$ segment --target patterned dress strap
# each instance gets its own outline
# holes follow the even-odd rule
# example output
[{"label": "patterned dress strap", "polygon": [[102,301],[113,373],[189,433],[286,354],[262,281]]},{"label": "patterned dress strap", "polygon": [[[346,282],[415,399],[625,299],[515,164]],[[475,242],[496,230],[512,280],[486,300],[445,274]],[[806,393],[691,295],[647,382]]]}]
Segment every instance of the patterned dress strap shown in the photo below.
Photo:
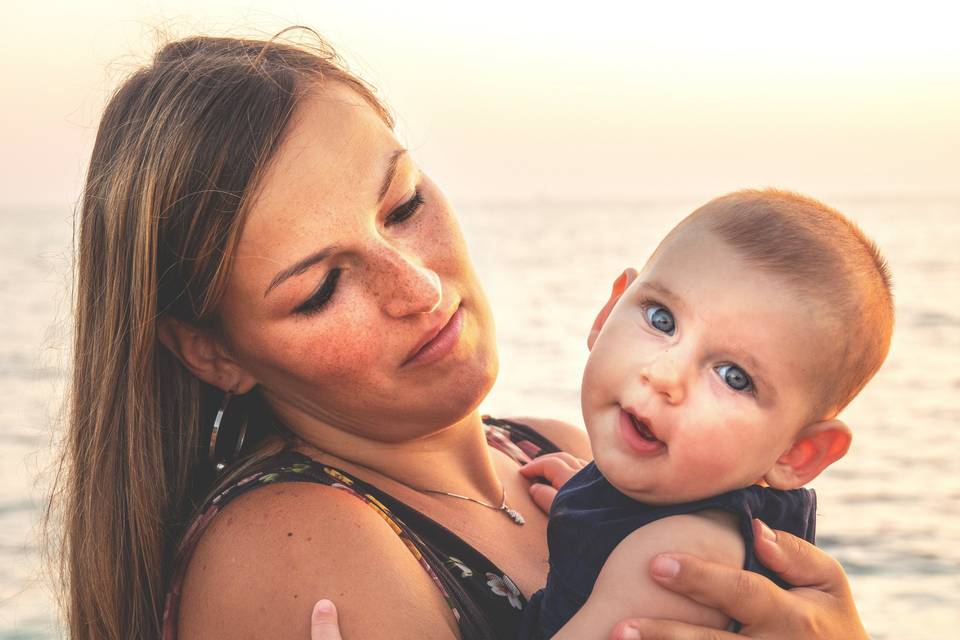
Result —
[{"label": "patterned dress strap", "polygon": [[488,444],[506,454],[520,464],[525,464],[538,456],[561,451],[557,445],[526,424],[510,420],[494,418],[485,414],[482,419],[486,428],[486,437]]}]

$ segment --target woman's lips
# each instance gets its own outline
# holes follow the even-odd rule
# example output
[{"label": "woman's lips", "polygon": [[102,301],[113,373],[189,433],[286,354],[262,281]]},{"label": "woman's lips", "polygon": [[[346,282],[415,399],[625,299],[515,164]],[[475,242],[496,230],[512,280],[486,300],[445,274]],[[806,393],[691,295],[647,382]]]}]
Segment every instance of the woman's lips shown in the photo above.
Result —
[{"label": "woman's lips", "polygon": [[401,364],[401,368],[435,362],[451,352],[458,343],[462,333],[463,323],[463,315],[462,306],[458,306],[456,310],[443,326],[439,330],[428,333],[428,338]]},{"label": "woman's lips", "polygon": [[646,423],[621,408],[619,416],[619,427],[620,435],[629,447],[635,452],[642,455],[648,455],[657,453],[666,448],[665,444],[654,436]]}]

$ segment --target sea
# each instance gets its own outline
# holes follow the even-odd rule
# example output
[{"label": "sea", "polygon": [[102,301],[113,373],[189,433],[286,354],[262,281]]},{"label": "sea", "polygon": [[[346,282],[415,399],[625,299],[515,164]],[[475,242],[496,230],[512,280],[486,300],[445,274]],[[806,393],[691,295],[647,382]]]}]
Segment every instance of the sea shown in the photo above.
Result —
[{"label": "sea", "polygon": [[[849,197],[832,198],[829,202],[851,216],[883,249],[894,275],[897,319],[891,354],[879,373],[842,415],[856,433],[850,453],[811,483],[818,493],[818,544],[843,564],[865,627],[875,640],[960,638],[960,345],[960,197]],[[661,236],[701,202],[692,196],[669,199],[608,202],[532,200],[520,202],[468,202],[457,206],[474,261],[495,312],[501,359],[501,376],[482,409],[495,416],[554,416],[579,425],[578,387],[586,355],[586,335],[616,276],[627,266],[641,267]],[[43,640],[64,638],[54,584],[46,565],[41,525],[63,427],[63,391],[69,358],[73,211],[68,207],[0,207],[0,640]]]}]

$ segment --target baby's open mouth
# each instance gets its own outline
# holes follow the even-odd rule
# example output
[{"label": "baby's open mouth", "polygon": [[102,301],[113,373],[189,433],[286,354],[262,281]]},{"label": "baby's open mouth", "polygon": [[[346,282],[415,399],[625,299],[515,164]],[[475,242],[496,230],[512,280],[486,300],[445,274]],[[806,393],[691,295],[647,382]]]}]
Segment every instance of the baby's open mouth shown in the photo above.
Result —
[{"label": "baby's open mouth", "polygon": [[628,413],[630,420],[638,434],[645,440],[653,442],[657,442],[659,441],[650,430],[646,424],[631,414]]}]

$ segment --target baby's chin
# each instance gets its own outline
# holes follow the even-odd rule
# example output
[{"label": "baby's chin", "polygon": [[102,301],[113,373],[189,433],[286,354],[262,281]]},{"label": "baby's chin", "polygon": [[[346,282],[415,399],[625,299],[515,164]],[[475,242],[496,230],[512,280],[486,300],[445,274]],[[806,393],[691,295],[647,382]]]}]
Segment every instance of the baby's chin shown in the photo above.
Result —
[{"label": "baby's chin", "polygon": [[671,482],[664,474],[652,469],[641,474],[637,472],[636,463],[632,465],[630,460],[617,460],[605,461],[602,456],[598,456],[595,463],[608,482],[621,493],[634,500],[651,505],[667,505],[691,502],[722,494],[732,490],[749,486],[755,482],[735,482],[723,485],[707,482],[697,485],[692,485],[688,482],[676,481]]},{"label": "baby's chin", "polygon": [[650,505],[667,505],[676,504],[693,501],[714,494],[709,494],[698,497],[692,497],[681,492],[673,491],[662,488],[658,488],[648,487],[637,489],[615,483],[614,481],[610,481],[612,485],[625,495],[639,502]]},{"label": "baby's chin", "polygon": [[625,486],[619,486],[611,480],[612,485],[625,495],[637,501],[645,504],[658,506],[663,505],[672,505],[692,502],[724,493],[730,489],[711,490],[705,489],[699,491],[674,491],[662,489],[647,488],[638,490]]},{"label": "baby's chin", "polygon": [[677,502],[676,497],[676,492],[658,482],[663,476],[652,469],[640,469],[637,461],[617,455],[612,456],[608,459],[602,452],[597,452],[594,462],[605,479],[617,490],[632,499],[648,504],[669,504]]}]

